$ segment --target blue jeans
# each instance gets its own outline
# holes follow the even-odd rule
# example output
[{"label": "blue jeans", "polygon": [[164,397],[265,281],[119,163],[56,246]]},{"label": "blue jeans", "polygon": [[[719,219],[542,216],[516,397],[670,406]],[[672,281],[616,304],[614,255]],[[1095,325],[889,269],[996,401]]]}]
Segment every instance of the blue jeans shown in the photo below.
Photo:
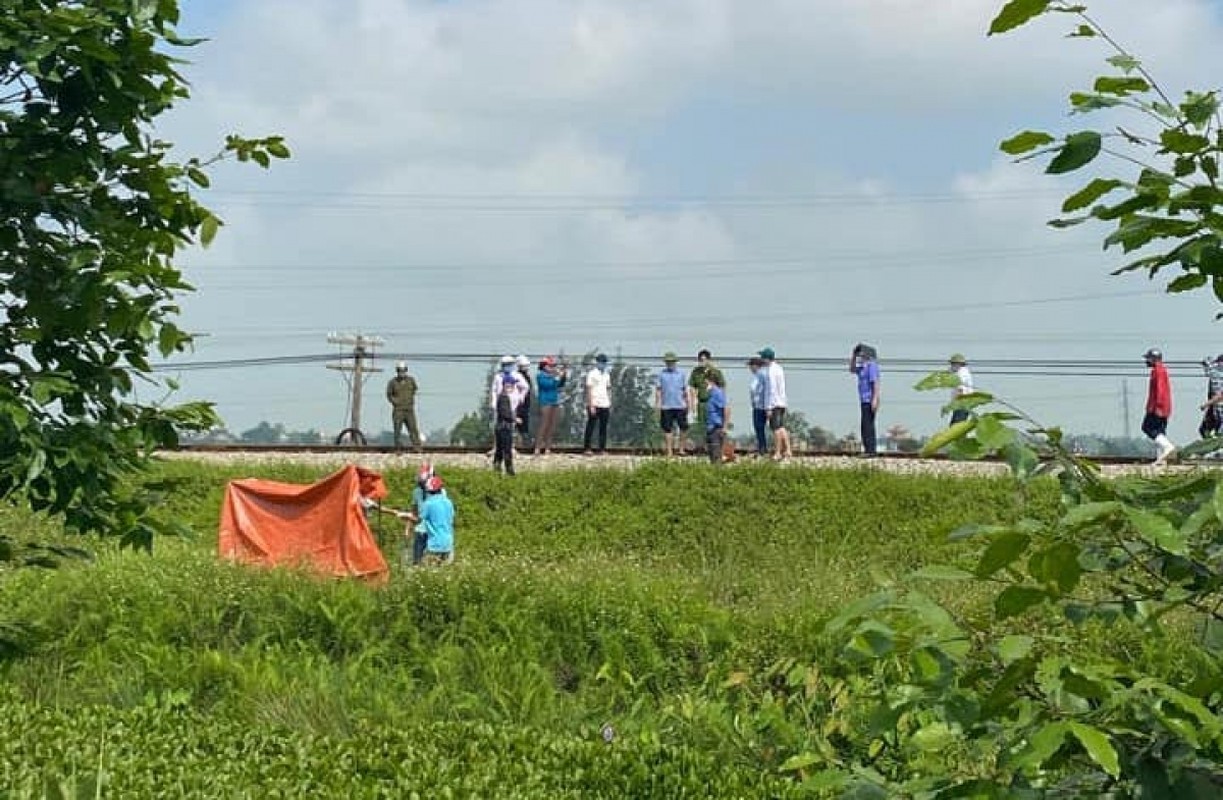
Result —
[{"label": "blue jeans", "polygon": [[766,410],[753,408],[753,425],[755,436],[757,453],[762,454],[767,452],[766,428],[768,415]]}]

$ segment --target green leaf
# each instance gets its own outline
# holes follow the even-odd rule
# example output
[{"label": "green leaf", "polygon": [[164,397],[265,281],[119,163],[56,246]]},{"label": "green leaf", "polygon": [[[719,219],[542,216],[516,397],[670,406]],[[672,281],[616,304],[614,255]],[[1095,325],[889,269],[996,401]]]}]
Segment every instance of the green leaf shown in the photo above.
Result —
[{"label": "green leaf", "polygon": [[1106,59],[1107,63],[1121,70],[1126,73],[1130,73],[1136,70],[1141,66],[1141,62],[1137,59],[1127,54],[1117,54]]},{"label": "green leaf", "polygon": [[157,16],[158,6],[158,0],[132,0],[132,18],[138,25],[142,26],[150,22]]},{"label": "green leaf", "polygon": [[[1085,208],[1106,194],[1125,185],[1123,181],[1112,179],[1103,179],[1097,178],[1088,183],[1085,187],[1068,197],[1062,205],[1062,212],[1067,213]],[[1077,220],[1075,224],[1088,218],[1083,216]]]},{"label": "green leaf", "polygon": [[956,740],[957,736],[945,722],[932,722],[915,732],[910,738],[911,744],[920,751],[927,752],[934,752],[941,751]]},{"label": "green leaf", "polygon": [[1117,777],[1120,771],[1118,755],[1107,735],[1098,729],[1078,722],[1069,722],[1069,731],[1075,736],[1091,758],[1111,776]]},{"label": "green leaf", "polygon": [[210,185],[210,180],[206,173],[197,168],[189,168],[187,171],[187,175],[190,180],[198,186],[202,188],[208,188]]},{"label": "green leaf", "polygon": [[212,214],[205,216],[200,226],[200,240],[202,245],[206,247],[210,245],[215,238],[221,224],[219,219]]},{"label": "green leaf", "polygon": [[975,577],[972,572],[947,565],[929,565],[912,573],[911,577],[917,579],[951,581],[964,581],[971,580]]},{"label": "green leaf", "polygon": [[1177,128],[1168,128],[1161,132],[1160,141],[1167,152],[1179,154],[1196,154],[1210,147],[1210,140],[1204,136],[1190,133]]},{"label": "green leaf", "polygon": [[865,655],[877,658],[884,656],[894,649],[894,641],[895,635],[892,629],[874,620],[865,620],[859,626],[855,632],[850,644],[850,648]]},{"label": "green leaf", "polygon": [[1180,104],[1179,108],[1185,119],[1191,125],[1200,129],[1207,127],[1219,109],[1219,103],[1215,92],[1199,93],[1187,92],[1185,101]]},{"label": "green leaf", "polygon": [[822,763],[824,759],[817,754],[809,752],[804,752],[790,757],[780,765],[779,770],[785,772],[803,770],[817,763]]},{"label": "green leaf", "polygon": [[1031,541],[1031,536],[1017,531],[1009,531],[993,538],[980,559],[974,571],[975,576],[979,579],[985,579],[990,577],[1000,570],[1010,565],[1026,551]]},{"label": "green leaf", "polygon": [[1115,107],[1124,103],[1120,98],[1092,93],[1075,92],[1070,94],[1069,99],[1075,113],[1084,113],[1107,108]]},{"label": "green leaf", "polygon": [[941,370],[928,374],[912,387],[917,391],[928,391],[938,389],[953,389],[959,386],[959,377],[947,370]]},{"label": "green leaf", "polygon": [[1003,619],[1021,615],[1029,609],[1045,601],[1049,597],[1043,590],[1028,586],[1009,586],[995,598],[995,610],[999,618]]},{"label": "green leaf", "polygon": [[1096,31],[1088,25],[1082,24],[1066,36],[1069,38],[1088,38],[1097,36]]},{"label": "green leaf", "polygon": [[1115,501],[1082,503],[1073,507],[1061,518],[1061,525],[1070,528],[1077,528],[1091,524],[1096,524],[1106,519],[1116,516],[1123,508],[1122,503]]},{"label": "green leaf", "polygon": [[1194,290],[1203,286],[1207,283],[1208,279],[1206,275],[1199,273],[1186,273],[1169,282],[1165,289],[1169,293],[1177,293]]},{"label": "green leaf", "polygon": [[1101,150],[1102,142],[1100,134],[1094,131],[1084,131],[1067,136],[1065,142],[1059,152],[1051,161],[1045,170],[1047,174],[1063,174],[1079,169],[1094,160]]},{"label": "green leaf", "polygon": [[1167,519],[1153,512],[1138,508],[1126,507],[1124,513],[1130,524],[1140,537],[1149,543],[1169,553],[1176,555],[1187,555],[1188,548],[1178,529]]},{"label": "green leaf", "polygon": [[1028,656],[1034,645],[1034,638],[1026,635],[1007,635],[1000,640],[997,647],[999,658],[1005,666]]},{"label": "green leaf", "polygon": [[275,158],[284,159],[290,158],[291,153],[288,147],[281,142],[277,141],[271,141],[266,146],[267,152]]},{"label": "green leaf", "polygon": [[1132,76],[1116,77],[1103,76],[1096,79],[1093,89],[1099,93],[1126,96],[1132,93],[1140,93],[1149,91],[1151,87],[1147,81],[1140,77]]},{"label": "green leaf", "polygon": [[1078,546],[1068,541],[1060,541],[1034,554],[1029,561],[1029,573],[1034,579],[1064,595],[1070,592],[1077,586],[1083,571],[1079,561],[1080,550]]},{"label": "green leaf", "polygon": [[1011,155],[1019,155],[1056,141],[1054,137],[1044,132],[1025,130],[1000,143],[1000,150]]},{"label": "green leaf", "polygon": [[1013,442],[1016,436],[1015,431],[1008,427],[992,415],[987,414],[979,417],[977,426],[974,432],[975,437],[982,445],[990,450],[1000,450]]},{"label": "green leaf", "polygon": [[994,35],[1007,32],[1023,25],[1032,19],[1042,14],[1047,10],[1051,0],[1010,0],[992,21],[987,35]]},{"label": "green leaf", "polygon": [[1029,738],[1026,746],[1019,756],[1018,761],[1019,766],[1039,769],[1060,750],[1069,731],[1069,724],[1065,722],[1055,722],[1047,724]]},{"label": "green leaf", "polygon": [[920,453],[924,456],[928,456],[937,452],[952,442],[966,435],[976,426],[976,419],[969,419],[954,424],[936,434],[928,440]]}]

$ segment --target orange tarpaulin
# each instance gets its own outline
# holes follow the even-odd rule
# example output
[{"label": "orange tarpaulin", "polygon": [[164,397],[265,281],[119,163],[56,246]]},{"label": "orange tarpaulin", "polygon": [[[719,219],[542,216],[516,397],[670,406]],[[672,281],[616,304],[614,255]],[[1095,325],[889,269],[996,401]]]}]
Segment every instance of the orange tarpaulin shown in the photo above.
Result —
[{"label": "orange tarpaulin", "polygon": [[245,563],[267,566],[282,565],[306,565],[326,575],[351,576],[380,580],[388,575],[388,567],[372,535],[364,514],[361,499],[380,500],[386,496],[387,490],[380,474],[351,465],[313,484],[305,485],[258,479],[233,480],[228,483],[222,507],[218,546],[221,557]]}]

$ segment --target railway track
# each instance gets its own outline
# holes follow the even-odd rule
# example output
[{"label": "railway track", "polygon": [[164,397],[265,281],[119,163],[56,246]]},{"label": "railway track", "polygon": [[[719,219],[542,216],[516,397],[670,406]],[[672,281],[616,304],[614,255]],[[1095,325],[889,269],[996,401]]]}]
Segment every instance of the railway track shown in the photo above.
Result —
[{"label": "railway track", "polygon": [[[488,448],[448,445],[429,446],[419,451],[382,445],[284,444],[241,444],[193,443],[180,445],[174,451],[186,454],[192,453],[227,454],[236,457],[244,455],[265,455],[322,454],[329,455],[352,454],[416,457],[426,457],[430,455],[481,456],[489,452]],[[863,458],[861,454],[832,450],[805,450],[795,452],[795,460]],[[918,453],[886,452],[873,457],[885,461],[953,461],[948,456],[941,454],[923,456]],[[610,447],[602,455],[613,457],[662,457],[662,451],[650,448]],[[1100,465],[1133,466],[1151,465],[1151,457],[1096,456],[1091,459]],[[1207,466],[1223,465],[1223,459],[1195,458],[1173,463]],[[552,447],[552,454],[558,456],[582,456],[585,452],[579,447]],[[736,452],[740,458],[750,457],[752,451],[741,449]],[[681,456],[692,459],[703,459],[704,455],[698,452]],[[1002,463],[1002,458],[984,458],[985,462]],[[588,457],[598,459],[601,455],[595,454]]]}]

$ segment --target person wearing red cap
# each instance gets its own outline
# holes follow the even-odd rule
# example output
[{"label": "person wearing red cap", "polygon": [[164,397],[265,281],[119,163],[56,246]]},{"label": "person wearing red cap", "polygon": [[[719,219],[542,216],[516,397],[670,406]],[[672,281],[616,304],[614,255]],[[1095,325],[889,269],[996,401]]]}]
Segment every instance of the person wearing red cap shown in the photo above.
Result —
[{"label": "person wearing red cap", "polygon": [[[424,554],[427,541],[427,532],[420,518],[422,508],[428,496],[427,487],[430,480],[436,476],[432,464],[428,462],[424,462],[418,471],[412,494],[412,510],[395,512],[397,517],[411,524],[404,532],[404,536],[410,541],[411,547],[410,564],[415,565],[421,563]],[[415,527],[410,526],[415,523]]]},{"label": "person wearing red cap", "polygon": [[1145,414],[1142,424],[1143,433],[1154,441],[1158,449],[1154,464],[1162,464],[1175,453],[1176,447],[1168,438],[1166,434],[1168,422],[1172,411],[1172,397],[1169,377],[1163,361],[1162,352],[1157,348],[1150,348],[1144,354],[1143,358],[1150,371],[1148,394]]},{"label": "person wearing red cap", "polygon": [[427,480],[425,488],[427,497],[421,509],[421,526],[425,528],[426,540],[425,551],[421,563],[428,565],[438,565],[451,563],[454,558],[454,528],[455,510],[452,502],[444,490],[444,483],[439,476],[434,475]]},{"label": "person wearing red cap", "polygon": [[560,410],[560,392],[567,380],[567,369],[562,366],[558,368],[554,357],[550,355],[540,361],[536,377],[537,398],[540,409],[540,423],[534,450],[535,454],[550,454],[551,446],[557,420]]}]

